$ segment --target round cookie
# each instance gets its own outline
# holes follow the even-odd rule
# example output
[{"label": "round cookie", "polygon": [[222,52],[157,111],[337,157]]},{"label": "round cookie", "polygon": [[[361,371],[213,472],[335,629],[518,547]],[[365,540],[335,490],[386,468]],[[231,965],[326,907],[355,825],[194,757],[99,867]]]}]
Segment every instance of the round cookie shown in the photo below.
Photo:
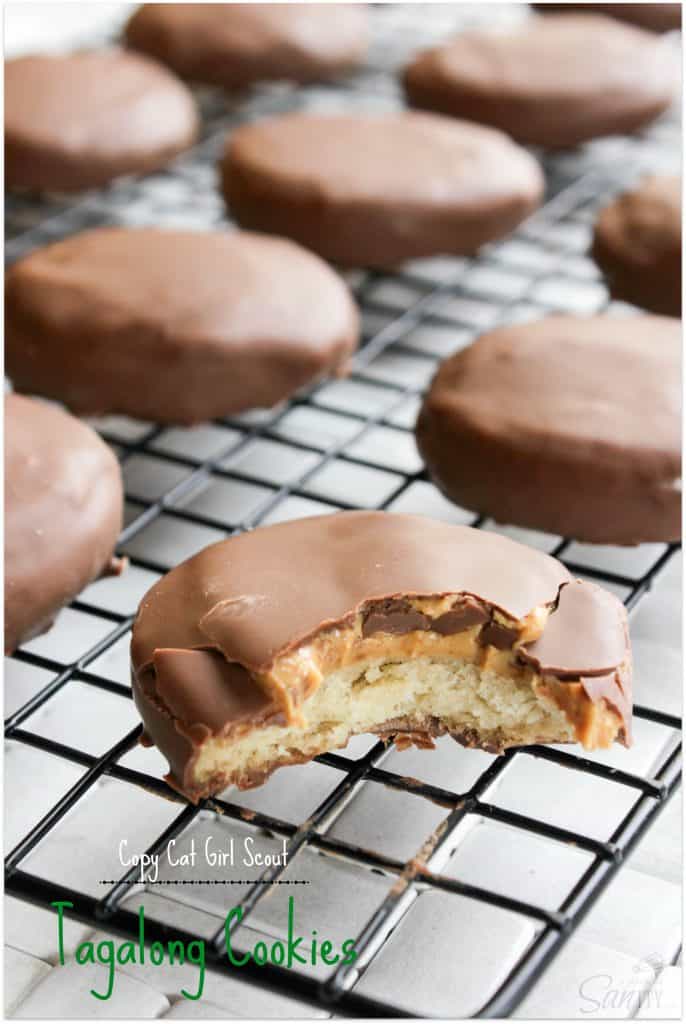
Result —
[{"label": "round cookie", "polygon": [[7,187],[44,191],[74,191],[101,186],[121,175],[147,172],[163,165],[194,142],[198,131],[198,119],[193,98],[186,86],[164,68],[145,57],[113,48],[65,55],[34,55],[8,61],[5,66],[5,181]]},{"label": "round cookie", "polygon": [[119,413],[169,423],[193,423],[276,403],[321,374],[341,371],[358,341],[358,314],[347,287],[329,267],[291,242],[239,232],[205,232],[104,228],[86,232],[34,252],[11,267],[6,278],[6,369],[18,389],[57,398],[81,414]]},{"label": "round cookie", "polygon": [[680,324],[674,319],[650,316],[581,318],[554,316],[536,322],[503,328],[486,334],[442,364],[426,397],[417,422],[417,442],[432,477],[449,499],[501,521],[597,543],[635,544],[644,541],[674,541],[680,537],[681,519],[681,386]]},{"label": "round cookie", "polygon": [[90,427],[54,406],[14,394],[5,395],[5,649],[7,653],[49,628],[57,612],[111,564],[114,546],[122,524],[123,493],[119,465],[113,452]]},{"label": "round cookie", "polygon": [[414,106],[488,124],[505,131],[520,142],[554,148],[572,146],[598,136],[632,132],[651,122],[670,105],[677,91],[677,65],[668,42],[649,32],[596,15],[561,15],[533,20],[508,32],[465,32],[450,42],[421,53],[404,71],[404,85],[409,102]]},{"label": "round cookie", "polygon": [[614,298],[635,304],[656,313],[681,317],[682,266],[681,179],[676,177],[651,177],[644,180],[636,189],[619,196],[602,211],[596,224],[592,254],[605,276]]},{"label": "round cookie", "polygon": [[128,45],[151,55],[168,65],[184,78],[229,89],[242,88],[258,81],[283,79],[300,82],[331,78],[355,65],[364,58],[367,47],[367,5],[289,3],[285,4],[204,4],[162,3],[142,5],[126,25],[125,36]]},{"label": "round cookie", "polygon": [[681,25],[681,3],[539,3],[531,5],[541,13],[550,13],[578,11],[590,14],[602,14],[658,32],[680,29]]},{"label": "round cookie", "polygon": [[[350,735],[370,731],[403,746],[433,747],[433,738],[448,733],[464,745],[497,751],[534,742],[582,742],[587,750],[631,740],[631,656],[625,609],[619,599],[592,583],[575,580],[558,560],[497,534],[420,517],[378,512],[345,512],[259,528],[207,547],[160,579],[142,599],[131,635],[132,693],[145,725],[145,742],[155,742],[171,763],[170,783],[194,799],[230,785],[255,786],[282,764],[298,763],[346,744]],[[304,564],[318,567],[315,574],[302,572]]]},{"label": "round cookie", "polygon": [[222,188],[234,216],[245,227],[290,236],[333,262],[345,265],[392,266],[409,259],[443,253],[472,254],[484,243],[509,233],[540,203],[544,182],[537,162],[498,131],[429,114],[405,111],[381,115],[323,115],[291,114],[244,125],[230,136],[222,165]]}]

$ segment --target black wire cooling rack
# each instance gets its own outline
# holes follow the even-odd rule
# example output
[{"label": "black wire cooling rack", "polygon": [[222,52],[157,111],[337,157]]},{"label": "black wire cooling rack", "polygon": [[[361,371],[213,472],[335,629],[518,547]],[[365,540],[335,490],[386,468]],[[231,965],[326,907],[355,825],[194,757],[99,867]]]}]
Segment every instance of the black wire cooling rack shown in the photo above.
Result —
[{"label": "black wire cooling rack", "polygon": [[[386,748],[379,741],[359,760],[333,752],[317,760],[339,771],[341,779],[311,816],[298,825],[232,804],[230,794],[191,806],[158,778],[119,763],[138,741],[138,726],[99,757],[32,731],[26,720],[74,680],[130,700],[131,690],[95,671],[92,664],[128,633],[134,618],[80,598],[72,608],[112,625],[106,637],[67,664],[28,650],[16,651],[15,659],[52,674],[51,681],[6,720],[6,738],[47,752],[84,769],[80,779],[6,856],[5,892],[45,907],[56,898],[74,903],[73,918],[129,938],[137,936],[138,918],[122,904],[139,878],[135,868],[121,876],[101,898],[44,880],[21,865],[85,794],[104,776],[120,780],[179,804],[179,814],[146,852],[159,853],[205,809],[287,840],[289,865],[305,847],[381,873],[389,880],[387,893],[357,936],[358,962],[335,970],[325,981],[274,966],[242,966],[239,978],[341,1015],[408,1017],[407,1009],[360,995],[355,986],[417,894],[426,889],[465,896],[524,916],[536,924],[535,938],[478,1016],[507,1016],[519,1003],[585,915],[679,784],[680,719],[648,706],[635,707],[635,715],[674,730],[674,736],[651,775],[632,774],[570,752],[538,746],[497,757],[465,793],[407,778],[382,767]],[[326,410],[328,385],[324,381],[261,416],[218,421],[215,427],[226,432],[227,443],[209,459],[155,446],[163,428],[151,426],[133,440],[102,430],[119,451],[123,466],[135,456],[150,455],[183,471],[181,479],[155,499],[128,492],[129,521],[119,541],[123,550],[160,516],[230,533],[259,526],[287,499],[313,500],[312,480],[331,463],[388,470],[382,455],[347,450],[380,427],[406,432],[412,424],[396,414],[414,400],[440,357],[414,344],[417,328],[437,327],[466,343],[486,326],[559,310],[560,294],[580,313],[599,311],[607,303],[585,257],[588,229],[597,210],[610,196],[679,148],[679,124],[668,119],[638,138],[609,140],[580,152],[545,159],[548,201],[511,239],[485,248],[477,259],[430,261],[389,273],[358,271],[350,279],[364,314],[365,342],[354,361],[351,380],[374,390],[374,408],[357,411],[336,407],[336,415],[351,420],[351,433],[325,447],[317,438],[295,440],[281,429],[285,419],[297,409]],[[156,198],[159,182],[176,185],[174,207],[207,227],[224,219],[220,204],[210,202],[201,216],[199,199],[227,131],[246,118],[306,105],[395,102],[393,89],[384,73],[414,34],[415,23],[389,7],[378,13],[380,38],[370,67],[342,84],[304,89],[264,88],[228,109],[224,97],[204,96],[205,134],[199,146],[160,175],[125,182],[80,200],[12,198],[8,202],[6,255],[10,262],[35,247],[97,224],[117,222],[136,204],[145,208],[148,223],[166,222]],[[555,911],[454,879],[434,867],[468,816],[494,821],[561,844],[571,844],[590,855],[588,867]],[[571,788],[578,772],[606,779],[635,795],[632,806],[607,842],[490,804],[487,791],[516,757],[537,757],[565,769]],[[445,808],[445,819],[407,863],[331,836],[320,830],[364,780],[412,794]],[[231,508],[207,515],[180,505],[202,482],[224,480],[255,482],[251,474],[225,465],[256,439],[275,440],[297,451],[314,453],[306,471],[287,483],[267,482],[268,493],[247,516],[233,517]],[[574,563],[570,540],[561,540],[553,551],[572,571],[623,589],[628,607],[635,607],[674,554],[675,545],[662,547],[650,566],[634,576]],[[241,901],[248,926],[254,908],[285,869],[268,869]],[[375,507],[389,508],[425,475],[393,468],[398,481]],[[149,941],[200,937],[151,918],[145,922]],[[234,971],[225,958],[223,926],[209,944],[208,963],[222,971]],[[159,574],[171,567],[137,548],[130,563]],[[360,507],[339,497],[325,497],[328,508]],[[422,385],[407,367],[422,367]]]}]

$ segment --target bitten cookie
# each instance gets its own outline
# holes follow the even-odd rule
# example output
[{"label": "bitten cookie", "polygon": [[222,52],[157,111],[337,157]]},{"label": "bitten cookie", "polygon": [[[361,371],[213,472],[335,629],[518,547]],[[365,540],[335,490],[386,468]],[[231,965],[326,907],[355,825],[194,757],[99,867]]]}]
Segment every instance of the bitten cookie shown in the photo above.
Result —
[{"label": "bitten cookie", "polygon": [[613,297],[642,307],[653,312],[677,317],[681,317],[682,264],[681,179],[674,177],[652,177],[644,180],[637,188],[618,197],[602,211],[596,225],[592,254],[605,276]]},{"label": "bitten cookie", "polygon": [[113,452],[90,427],[52,405],[13,394],[5,396],[4,422],[5,426],[5,651],[9,653],[26,641],[48,629],[59,610],[111,565],[114,546],[122,524],[123,493],[119,465]]},{"label": "bitten cookie", "polygon": [[144,57],[116,49],[75,53],[67,56],[45,55],[27,56],[8,61],[5,66],[5,181],[7,187],[43,191],[74,191],[101,186],[121,175],[147,172],[161,166],[194,143],[198,130],[198,119],[193,99],[188,89],[165,68]]},{"label": "bitten cookie", "polygon": [[17,388],[58,398],[81,414],[120,413],[161,422],[193,423],[276,403],[321,374],[342,371],[358,340],[358,314],[347,287],[333,271],[313,255],[287,241],[238,232],[201,232],[103,228],[83,233],[30,254],[11,268],[6,279],[6,367]]},{"label": "bitten cookie", "polygon": [[[349,512],[266,527],[210,546],[163,577],[142,600],[131,637],[133,695],[145,725],[146,742],[154,741],[170,762],[169,783],[195,800],[234,783],[243,789],[259,784],[278,766],[301,762],[344,745],[352,734],[372,732],[403,745],[433,746],[433,737],[448,733],[464,745],[496,751],[532,742],[581,742],[588,750],[630,740],[631,660],[625,609],[619,600],[595,585],[574,580],[559,561],[499,535],[416,517],[377,512]],[[317,566],[316,574],[302,571],[306,565]]]},{"label": "bitten cookie", "polygon": [[402,112],[379,115],[321,115],[291,114],[244,125],[230,136],[221,169],[224,194],[236,219],[246,227],[290,236],[333,262],[348,265],[386,266],[438,253],[471,254],[484,243],[509,233],[539,204],[543,190],[542,174],[535,160],[499,132],[478,126],[417,112]]},{"label": "bitten cookie", "polygon": [[681,28],[681,3],[536,3],[531,6],[541,13],[549,13],[579,11],[589,14],[602,14],[658,32]]},{"label": "bitten cookie", "polygon": [[287,3],[283,4],[255,3],[221,4],[158,3],[141,5],[124,29],[127,44],[162,61],[184,78],[229,89],[241,88],[260,81],[284,79],[300,82],[331,78],[353,67],[364,58],[367,47],[367,5]]},{"label": "bitten cookie", "polygon": [[598,136],[633,132],[653,120],[669,106],[678,90],[677,63],[669,43],[652,33],[599,16],[561,15],[527,21],[522,27],[503,32],[464,32],[452,41],[421,53],[404,72],[404,86],[411,105],[495,126],[521,142],[555,148],[572,146]]},{"label": "bitten cookie", "polygon": [[649,316],[580,318],[554,315],[538,322],[497,329],[443,362],[426,397],[417,422],[417,441],[431,476],[445,494],[459,504],[491,516],[498,520],[591,542],[624,544],[678,540],[681,526],[681,387],[680,325],[677,320]]}]

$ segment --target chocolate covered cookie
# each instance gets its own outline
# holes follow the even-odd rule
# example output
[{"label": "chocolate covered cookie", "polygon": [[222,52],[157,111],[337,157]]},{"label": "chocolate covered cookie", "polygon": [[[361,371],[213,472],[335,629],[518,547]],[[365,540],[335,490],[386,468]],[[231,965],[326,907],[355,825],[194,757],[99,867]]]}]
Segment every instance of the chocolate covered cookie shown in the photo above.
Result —
[{"label": "chocolate covered cookie", "polygon": [[5,652],[10,653],[21,644],[48,629],[59,610],[112,564],[113,549],[122,524],[123,493],[119,465],[113,452],[90,427],[54,406],[11,393],[5,396],[4,424],[5,428]]},{"label": "chocolate covered cookie", "polygon": [[438,253],[471,254],[486,242],[509,233],[540,203],[544,183],[537,163],[502,134],[491,129],[417,112],[399,112],[381,115],[321,115],[291,114],[241,126],[229,139],[221,169],[224,194],[236,219],[245,227],[290,236],[333,262],[348,265],[386,266]]},{"label": "chocolate covered cookie", "polygon": [[[588,749],[630,740],[631,658],[624,605],[597,585],[575,581],[559,561],[501,536],[421,518],[376,512],[349,512],[266,527],[210,546],[163,577],[142,600],[131,637],[133,695],[145,725],[146,742],[154,741],[170,762],[169,782],[194,800],[232,784],[245,788],[259,784],[275,769],[345,745],[350,735],[370,731],[402,745],[433,746],[433,737],[448,733],[463,744],[496,751],[530,742],[581,742]],[[305,565],[317,566],[317,573],[302,572]]]},{"label": "chocolate covered cookie", "polygon": [[6,367],[17,388],[58,398],[81,414],[121,413],[161,422],[192,423],[276,403],[318,376],[343,369],[358,339],[358,313],[347,288],[335,273],[315,256],[287,241],[238,232],[203,232],[103,228],[83,233],[30,254],[11,268],[6,278]]},{"label": "chocolate covered cookie", "polygon": [[541,321],[495,330],[445,361],[433,381],[417,421],[417,441],[431,476],[445,494],[459,504],[510,523],[597,543],[634,544],[643,541],[671,541],[679,539],[681,524],[681,387],[680,324],[675,320],[653,316],[580,318],[554,315]]},{"label": "chocolate covered cookie", "polygon": [[164,68],[145,57],[115,49],[74,53],[68,56],[46,55],[27,56],[8,61],[5,66],[5,182],[7,187],[44,191],[73,191],[101,186],[121,175],[147,172],[161,166],[196,141],[199,121],[189,89]]},{"label": "chocolate covered cookie", "polygon": [[503,32],[466,31],[452,41],[421,53],[404,72],[404,86],[411,105],[498,127],[520,142],[556,148],[572,146],[598,136],[633,132],[652,121],[670,105],[678,89],[677,61],[671,47],[657,35],[600,16],[560,15],[528,21],[520,27]]},{"label": "chocolate covered cookie", "polygon": [[593,244],[593,256],[604,274],[613,297],[642,307],[653,312],[677,317],[681,316],[682,266],[681,262],[682,244],[681,179],[676,177],[652,177],[644,180],[637,188],[618,197],[602,211],[596,225]]},{"label": "chocolate covered cookie", "polygon": [[536,3],[531,6],[541,13],[549,13],[579,11],[589,14],[602,14],[658,32],[679,29],[681,25],[681,3]]},{"label": "chocolate covered cookie", "polygon": [[158,3],[141,5],[124,29],[127,44],[162,61],[184,78],[230,89],[241,88],[260,81],[284,79],[299,82],[331,78],[353,67],[364,57],[367,47],[367,5],[288,3],[284,4],[252,3],[221,4]]}]

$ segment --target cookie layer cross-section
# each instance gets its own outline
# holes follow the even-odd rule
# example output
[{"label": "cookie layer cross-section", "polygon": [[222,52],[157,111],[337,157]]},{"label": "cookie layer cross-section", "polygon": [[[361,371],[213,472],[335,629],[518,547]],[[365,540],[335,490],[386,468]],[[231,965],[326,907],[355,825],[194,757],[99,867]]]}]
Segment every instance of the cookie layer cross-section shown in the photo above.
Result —
[{"label": "cookie layer cross-section", "polygon": [[133,693],[145,725],[147,740],[155,742],[170,762],[170,783],[195,799],[233,783],[245,788],[260,783],[276,768],[343,746],[351,734],[373,732],[397,742],[432,746],[432,738],[447,732],[464,744],[494,750],[535,742],[582,742],[588,749],[630,739],[631,661],[624,605],[594,584],[575,581],[559,561],[501,536],[421,518],[376,512],[350,512],[264,527],[209,547],[169,573],[151,589],[141,603],[132,636]]}]

